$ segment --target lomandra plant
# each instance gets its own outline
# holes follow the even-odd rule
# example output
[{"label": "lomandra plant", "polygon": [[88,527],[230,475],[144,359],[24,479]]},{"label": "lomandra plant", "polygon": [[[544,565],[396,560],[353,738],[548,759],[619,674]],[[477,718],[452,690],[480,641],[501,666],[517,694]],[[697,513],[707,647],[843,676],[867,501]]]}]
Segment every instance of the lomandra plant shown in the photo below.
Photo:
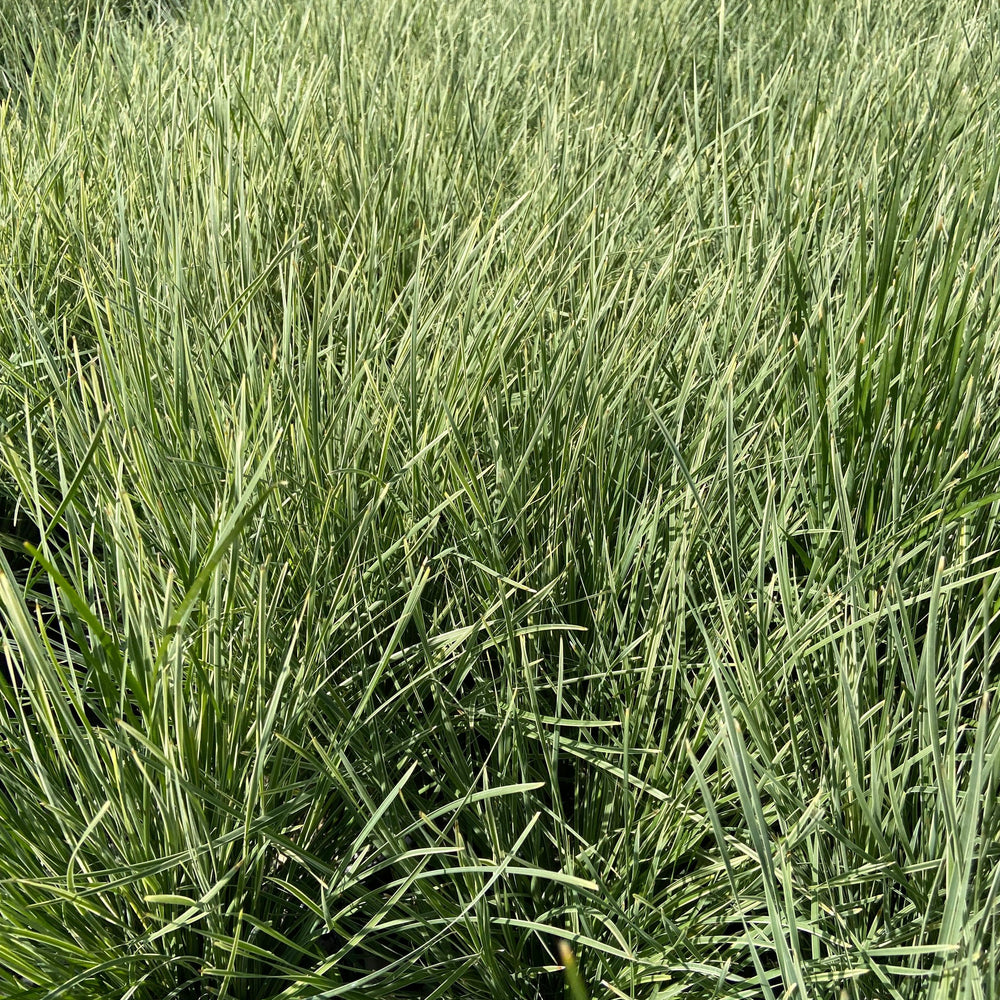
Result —
[{"label": "lomandra plant", "polygon": [[0,7],[0,638],[0,995],[29,998],[545,998],[990,998],[997,990],[998,545],[1000,360],[997,356],[996,12],[968,0],[877,7],[628,0],[612,3],[198,2],[153,9],[51,2]]}]

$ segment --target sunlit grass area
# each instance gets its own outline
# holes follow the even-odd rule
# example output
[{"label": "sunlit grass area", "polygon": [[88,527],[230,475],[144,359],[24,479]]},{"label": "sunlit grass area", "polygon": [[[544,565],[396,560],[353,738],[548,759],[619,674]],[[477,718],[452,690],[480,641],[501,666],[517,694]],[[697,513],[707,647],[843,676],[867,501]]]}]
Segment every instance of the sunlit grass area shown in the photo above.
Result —
[{"label": "sunlit grass area", "polygon": [[974,1],[700,3],[693,0],[232,0],[0,0],[0,996],[30,1000],[317,1000],[322,999],[989,1000],[1000,995],[1000,808],[1000,396],[999,11]]}]

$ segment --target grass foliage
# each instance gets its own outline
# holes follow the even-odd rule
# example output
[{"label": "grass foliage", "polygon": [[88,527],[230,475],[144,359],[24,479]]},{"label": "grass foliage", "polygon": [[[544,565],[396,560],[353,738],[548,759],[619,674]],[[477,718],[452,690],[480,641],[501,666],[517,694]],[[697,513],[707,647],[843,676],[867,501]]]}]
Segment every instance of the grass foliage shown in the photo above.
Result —
[{"label": "grass foliage", "polygon": [[997,8],[970,0],[700,3],[693,0],[193,1],[1,0],[0,54],[0,995],[35,1000],[249,998],[698,998],[987,998],[999,996],[1000,810],[1000,434]]}]

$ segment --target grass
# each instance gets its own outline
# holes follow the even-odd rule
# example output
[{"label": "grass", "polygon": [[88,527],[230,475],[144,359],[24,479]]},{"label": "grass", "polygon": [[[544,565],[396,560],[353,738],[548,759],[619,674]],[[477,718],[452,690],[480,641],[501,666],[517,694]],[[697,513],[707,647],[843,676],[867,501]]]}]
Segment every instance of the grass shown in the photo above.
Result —
[{"label": "grass", "polygon": [[0,1],[0,995],[35,1000],[412,998],[977,999],[1000,995],[1000,809],[1000,435],[997,10],[971,0],[903,0],[902,4],[556,0],[147,2]]}]

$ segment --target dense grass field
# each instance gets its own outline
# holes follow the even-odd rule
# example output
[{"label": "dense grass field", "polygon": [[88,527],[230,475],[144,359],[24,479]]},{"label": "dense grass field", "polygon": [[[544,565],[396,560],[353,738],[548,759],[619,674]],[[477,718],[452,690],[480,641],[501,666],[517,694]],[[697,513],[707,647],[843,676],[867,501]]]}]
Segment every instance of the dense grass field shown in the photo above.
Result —
[{"label": "dense grass field", "polygon": [[696,0],[0,0],[0,997],[30,1000],[202,1000],[621,998],[713,1000],[989,1000],[1000,996],[1000,259],[1000,9],[974,0],[700,2]]}]

